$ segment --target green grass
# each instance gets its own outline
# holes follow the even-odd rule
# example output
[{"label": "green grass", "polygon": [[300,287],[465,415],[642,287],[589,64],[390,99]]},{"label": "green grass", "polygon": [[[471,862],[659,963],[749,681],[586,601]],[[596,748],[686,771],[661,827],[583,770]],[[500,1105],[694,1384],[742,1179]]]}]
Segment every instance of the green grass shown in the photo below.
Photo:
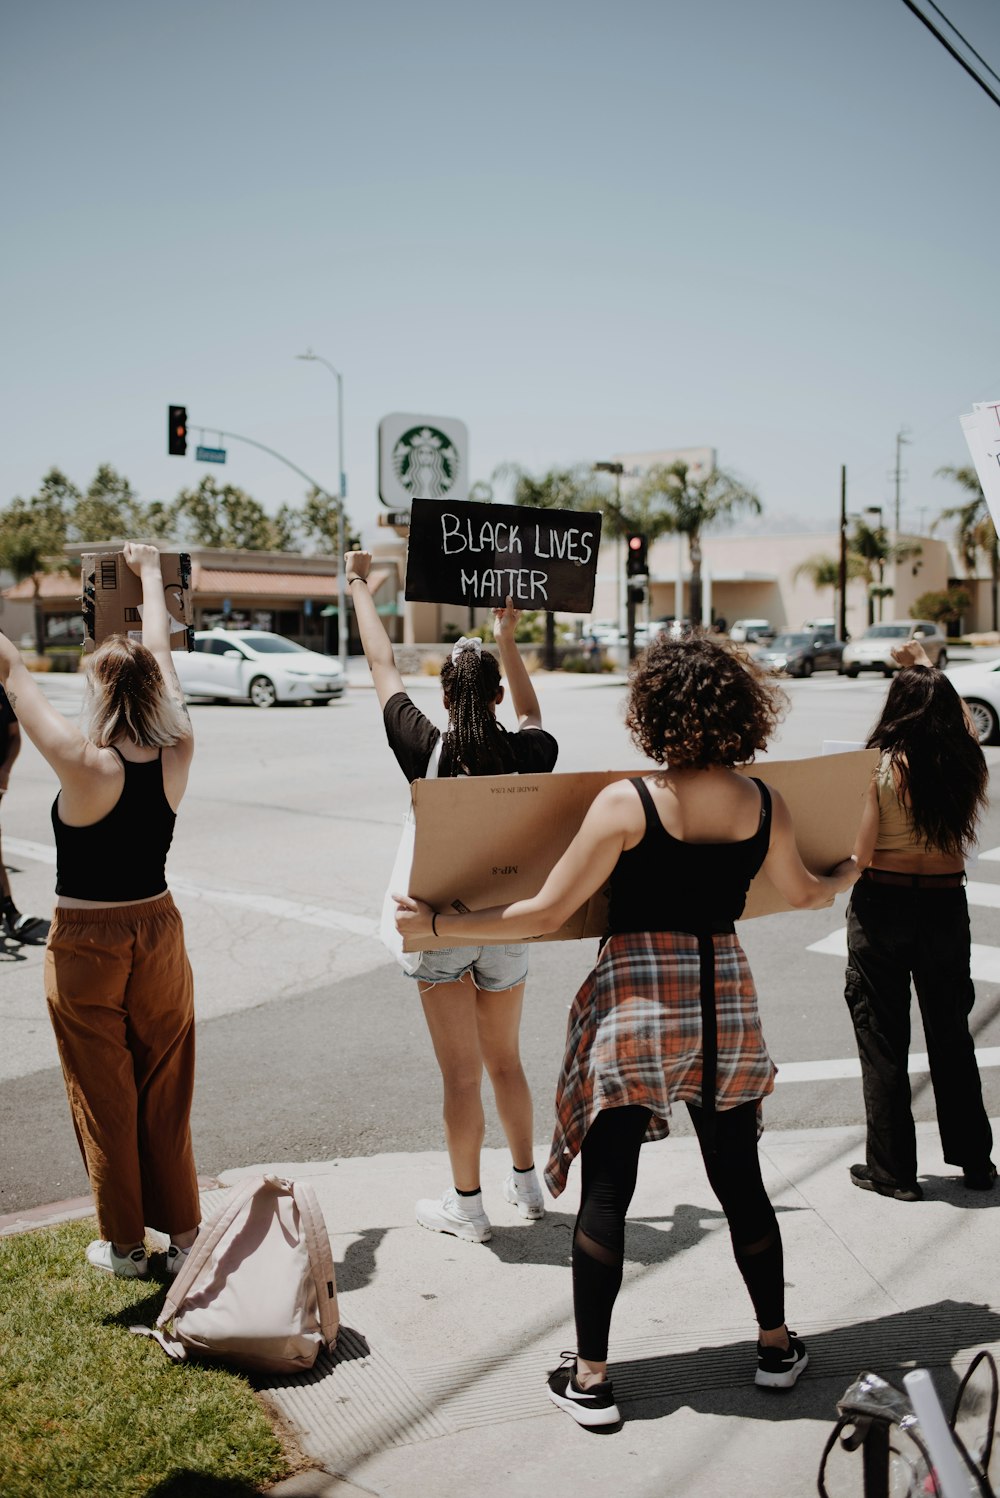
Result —
[{"label": "green grass", "polygon": [[172,1363],[155,1341],[129,1334],[130,1324],[153,1325],[163,1300],[165,1286],[156,1280],[126,1281],[92,1270],[84,1260],[84,1247],[97,1233],[92,1219],[0,1239],[0,1493],[5,1498],[107,1498],[210,1498],[237,1498],[287,1474],[290,1464],[248,1379],[231,1370]]}]

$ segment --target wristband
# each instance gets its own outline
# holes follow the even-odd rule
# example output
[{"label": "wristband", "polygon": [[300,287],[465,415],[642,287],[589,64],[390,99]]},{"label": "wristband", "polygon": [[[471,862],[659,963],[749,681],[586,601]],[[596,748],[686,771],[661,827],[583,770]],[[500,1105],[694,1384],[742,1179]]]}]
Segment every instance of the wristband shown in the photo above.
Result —
[{"label": "wristband", "polygon": [[436,930],[436,921],[438,917],[438,913],[434,912],[432,915],[432,933],[435,937],[439,936]]},{"label": "wristband", "polygon": [[357,575],[353,575],[347,579],[348,586],[355,581],[359,581],[367,583],[367,579]]}]

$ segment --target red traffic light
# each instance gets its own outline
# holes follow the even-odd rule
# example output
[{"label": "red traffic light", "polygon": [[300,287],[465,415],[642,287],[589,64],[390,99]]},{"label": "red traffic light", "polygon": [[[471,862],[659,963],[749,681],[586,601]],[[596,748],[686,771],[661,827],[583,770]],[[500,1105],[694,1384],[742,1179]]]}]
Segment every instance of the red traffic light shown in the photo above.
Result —
[{"label": "red traffic light", "polygon": [[641,550],[643,543],[643,537],[636,535],[629,537],[629,548],[634,551]]},{"label": "red traffic light", "polygon": [[641,533],[634,533],[627,536],[627,543],[626,572],[628,577],[645,576],[648,571],[648,562],[647,558],[648,542],[647,536]]},{"label": "red traffic light", "polygon": [[171,404],[168,408],[168,455],[186,455],[187,447],[187,412],[185,407]]}]

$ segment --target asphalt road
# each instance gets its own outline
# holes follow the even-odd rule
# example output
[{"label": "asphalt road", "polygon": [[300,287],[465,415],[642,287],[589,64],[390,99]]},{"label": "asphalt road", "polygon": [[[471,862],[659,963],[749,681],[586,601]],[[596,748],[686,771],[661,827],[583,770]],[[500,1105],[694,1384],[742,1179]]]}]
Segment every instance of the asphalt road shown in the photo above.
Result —
[{"label": "asphalt road", "polygon": [[[406,802],[406,787],[384,741],[375,700],[354,661],[357,683],[341,702],[324,708],[270,710],[208,705],[193,708],[198,748],[191,788],[179,821],[169,868],[188,931],[199,1009],[197,1086],[193,1122],[198,1170],[207,1175],[232,1166],[441,1148],[439,1082],[415,990],[371,936]],[[78,1194],[86,1190],[42,995],[41,951],[0,944],[0,1132],[4,1141],[0,1214]],[[741,935],[756,977],[768,1044],[777,1061],[832,1063],[856,1055],[842,993],[843,957],[807,950],[844,927],[844,897],[832,909],[770,917],[742,924]],[[536,1140],[547,1144],[553,1084],[561,1057],[566,1009],[596,950],[588,943],[541,944],[534,950],[522,1033],[525,1064],[536,1102]],[[566,677],[539,682],[545,721],[561,742],[560,771],[640,766],[622,728],[623,689],[605,681]],[[51,773],[28,745],[4,802],[3,847],[21,909],[44,914],[51,902]],[[818,753],[823,739],[861,740],[877,714],[886,683],[823,675],[787,686],[790,708],[771,753],[781,759]],[[768,1128],[792,1128],[859,1122],[862,1113],[858,1079],[822,1077],[780,1084],[765,1108]],[[988,979],[979,983],[974,1023],[981,1047],[1000,1047],[1000,975],[987,951]],[[972,910],[973,942],[1000,949],[996,908],[977,904]],[[53,700],[72,712],[79,697],[76,680],[50,678],[45,685]],[[934,1118],[929,1078],[914,1076],[915,1115]],[[1000,1066],[982,1070],[988,1109],[1000,1116]],[[1000,895],[1000,861],[980,862],[971,877]],[[984,850],[1000,848],[1000,809],[990,809],[981,837]],[[432,716],[439,711],[435,682],[420,680],[412,691]],[[495,1117],[488,1107],[488,1144],[503,1143]],[[917,1022],[912,1049],[924,1049]],[[995,773],[1000,750],[986,751]]]}]

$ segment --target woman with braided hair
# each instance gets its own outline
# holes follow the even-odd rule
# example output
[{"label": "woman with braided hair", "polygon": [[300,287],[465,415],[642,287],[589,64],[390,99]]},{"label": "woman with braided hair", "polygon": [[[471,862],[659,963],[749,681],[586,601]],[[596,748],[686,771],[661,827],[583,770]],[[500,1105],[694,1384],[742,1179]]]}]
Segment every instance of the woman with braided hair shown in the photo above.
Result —
[{"label": "woman with braided hair", "polygon": [[[416,1220],[426,1228],[482,1244],[491,1238],[491,1225],[483,1207],[480,1179],[480,1152],[486,1131],[480,1090],[484,1065],[492,1083],[497,1109],[511,1152],[513,1165],[504,1183],[504,1197],[526,1220],[541,1218],[545,1204],[534,1166],[532,1100],[520,1059],[518,1038],[528,960],[526,942],[497,945],[467,945],[422,953],[410,976],[416,980],[444,1087],[444,1126],[453,1179],[441,1198],[417,1201]],[[442,733],[420,710],[407,693],[368,586],[371,555],[354,550],[346,555],[347,580],[362,642],[382,712],[389,744],[408,782],[424,777],[551,772],[559,752],[555,739],[543,730],[539,703],[514,639],[519,614],[509,596],[506,608],[494,610],[494,634],[500,661],[476,639],[460,639],[441,670],[441,684],[449,727]],[[501,668],[509,685],[518,728],[510,734],[496,720],[496,709],[504,698]]]}]

